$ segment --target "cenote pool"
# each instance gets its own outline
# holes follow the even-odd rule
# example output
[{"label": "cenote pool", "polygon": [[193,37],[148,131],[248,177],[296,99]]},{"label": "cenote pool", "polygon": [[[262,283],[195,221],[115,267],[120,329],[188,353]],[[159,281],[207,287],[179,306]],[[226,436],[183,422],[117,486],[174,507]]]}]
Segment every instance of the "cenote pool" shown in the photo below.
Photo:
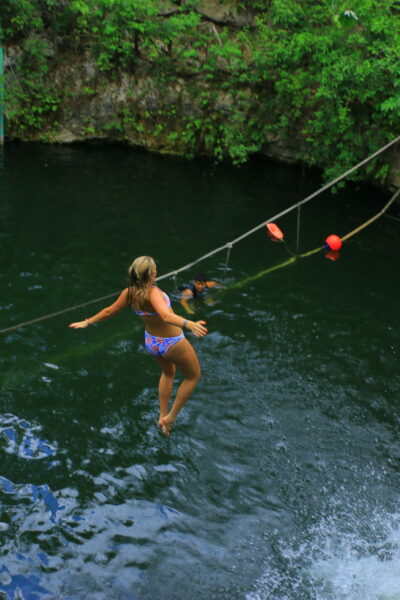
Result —
[{"label": "cenote pool", "polygon": [[[108,302],[93,304],[1,335],[0,488],[0,597],[9,600],[189,600],[400,600],[399,290],[400,222],[384,216],[345,244],[338,261],[327,260],[321,252],[255,279],[256,273],[286,261],[297,248],[297,211],[278,221],[288,244],[273,244],[262,229],[233,247],[226,272],[224,251],[179,276],[179,284],[189,281],[198,269],[226,282],[227,289],[213,294],[213,305],[196,305],[196,314],[208,322],[209,333],[204,339],[190,338],[201,360],[203,378],[168,439],[157,431],[157,364],[145,354],[141,324],[129,310],[90,330],[68,330],[68,323],[92,315]],[[119,147],[47,147],[36,145],[8,145],[4,151],[0,171],[1,329],[121,290],[125,285],[127,268],[135,255],[153,254],[162,275],[235,238],[321,187],[319,175],[257,159],[240,168],[151,156]],[[328,233],[345,234],[379,211],[388,199],[372,188],[350,185],[334,194],[326,192],[302,208],[299,247],[301,253],[321,245]],[[159,285],[174,297],[174,279],[165,279]],[[174,311],[184,314],[175,295]]]}]

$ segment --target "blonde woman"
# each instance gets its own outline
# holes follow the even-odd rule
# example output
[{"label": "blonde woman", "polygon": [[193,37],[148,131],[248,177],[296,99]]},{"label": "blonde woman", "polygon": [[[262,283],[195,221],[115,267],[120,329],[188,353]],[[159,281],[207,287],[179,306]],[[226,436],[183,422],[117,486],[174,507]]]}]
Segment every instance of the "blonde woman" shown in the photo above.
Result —
[{"label": "blonde woman", "polygon": [[[84,328],[112,317],[126,307],[131,306],[145,325],[145,342],[147,351],[154,356],[162,371],[159,383],[160,416],[158,422],[164,435],[169,435],[170,430],[179,412],[194,390],[201,376],[198,358],[192,346],[182,333],[184,328],[191,330],[195,336],[200,337],[206,334],[205,321],[192,321],[176,315],[172,310],[169,297],[155,285],[157,271],[154,259],[148,256],[142,256],[135,259],[128,270],[128,287],[123,290],[117,300],[111,305],[91,317],[79,322],[72,323],[68,326],[75,329]],[[184,378],[179,387],[174,401],[170,409],[169,404],[177,367],[182,373]]]}]

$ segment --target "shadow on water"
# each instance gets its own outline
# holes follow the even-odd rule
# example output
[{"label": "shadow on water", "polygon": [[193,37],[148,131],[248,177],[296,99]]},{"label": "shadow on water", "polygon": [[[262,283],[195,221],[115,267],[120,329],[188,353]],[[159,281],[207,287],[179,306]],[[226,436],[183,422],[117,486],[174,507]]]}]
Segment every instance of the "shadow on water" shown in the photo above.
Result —
[{"label": "shadow on water", "polygon": [[[346,245],[338,262],[327,261],[321,253],[259,277],[255,275],[289,259],[284,246],[270,243],[262,230],[233,249],[228,271],[228,289],[213,296],[215,305],[196,305],[197,317],[207,320],[210,333],[204,339],[191,339],[202,364],[203,378],[168,439],[157,431],[157,365],[144,353],[142,330],[129,310],[103,325],[79,332],[67,329],[68,322],[88,315],[79,311],[4,335],[1,356],[0,476],[1,594],[7,599],[185,600],[189,598],[242,600],[393,600],[400,597],[398,493],[399,481],[398,339],[396,326],[399,284],[394,275],[399,247],[397,221],[380,221]],[[157,257],[161,272],[167,272],[228,241],[319,187],[314,175],[304,181],[295,169],[257,162],[242,169],[219,168],[202,161],[190,163],[134,154],[118,148],[17,148],[7,149],[0,185],[4,193],[3,232],[14,237],[13,249],[6,247],[2,283],[1,323],[4,327],[123,288],[127,267],[134,255],[149,252]],[[301,251],[314,248],[330,233],[343,234],[379,210],[381,200],[373,190],[349,188],[302,212]],[[205,262],[204,267],[216,279],[224,270],[224,255]],[[296,239],[296,219],[288,216],[281,225],[292,248]],[[173,294],[173,281],[164,281],[162,287]]]}]

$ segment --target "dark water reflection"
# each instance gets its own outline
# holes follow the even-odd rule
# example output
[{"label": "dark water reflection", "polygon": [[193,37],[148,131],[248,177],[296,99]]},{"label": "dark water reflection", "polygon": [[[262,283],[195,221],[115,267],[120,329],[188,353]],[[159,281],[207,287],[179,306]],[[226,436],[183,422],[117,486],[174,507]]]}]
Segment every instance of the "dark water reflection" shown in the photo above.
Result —
[{"label": "dark water reflection", "polygon": [[[216,295],[213,307],[198,307],[198,315],[209,322],[210,335],[194,342],[203,367],[203,379],[168,440],[157,432],[157,367],[143,352],[141,325],[128,313],[84,332],[66,328],[71,320],[93,314],[97,305],[11,332],[1,337],[0,496],[0,590],[5,598],[185,600],[191,598],[243,600],[393,600],[400,597],[399,482],[398,260],[399,248],[398,222],[383,218],[346,244],[339,261],[333,262],[318,254]],[[297,169],[255,162],[241,170],[135,154],[119,148],[52,148],[11,146],[7,148],[1,178],[2,294],[0,325],[4,327],[122,289],[128,264],[135,255],[149,252],[157,257],[160,273],[176,268],[235,237],[319,187],[314,175],[303,179]],[[329,233],[345,234],[378,211],[385,200],[373,190],[350,188],[334,196],[326,195],[301,212],[301,250],[317,247]],[[234,284],[289,258],[286,246],[269,242],[262,230],[232,249],[227,284]],[[292,250],[296,243],[296,214],[280,222]],[[218,255],[203,265],[214,278],[223,275],[225,255]],[[161,286],[173,294],[172,280]]]}]

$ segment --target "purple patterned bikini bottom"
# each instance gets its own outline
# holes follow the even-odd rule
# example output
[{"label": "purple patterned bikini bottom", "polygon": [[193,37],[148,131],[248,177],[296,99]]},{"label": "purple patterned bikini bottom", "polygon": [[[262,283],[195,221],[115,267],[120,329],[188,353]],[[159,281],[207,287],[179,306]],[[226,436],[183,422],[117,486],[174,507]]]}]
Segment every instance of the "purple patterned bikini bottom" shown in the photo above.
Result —
[{"label": "purple patterned bikini bottom", "polygon": [[183,333],[178,336],[172,337],[164,337],[154,336],[150,335],[146,330],[145,332],[145,343],[147,351],[152,355],[161,357],[165,355],[171,347],[185,337]]}]

